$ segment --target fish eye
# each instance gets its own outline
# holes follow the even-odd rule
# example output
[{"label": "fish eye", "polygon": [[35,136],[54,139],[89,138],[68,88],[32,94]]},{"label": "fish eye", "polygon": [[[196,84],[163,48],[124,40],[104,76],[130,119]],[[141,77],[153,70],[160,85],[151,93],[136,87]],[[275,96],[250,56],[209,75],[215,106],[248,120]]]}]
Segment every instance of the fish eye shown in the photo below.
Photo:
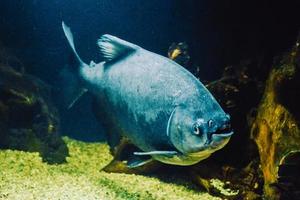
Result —
[{"label": "fish eye", "polygon": [[194,124],[193,127],[193,132],[195,135],[199,135],[200,133],[200,129],[198,125],[199,124]]}]

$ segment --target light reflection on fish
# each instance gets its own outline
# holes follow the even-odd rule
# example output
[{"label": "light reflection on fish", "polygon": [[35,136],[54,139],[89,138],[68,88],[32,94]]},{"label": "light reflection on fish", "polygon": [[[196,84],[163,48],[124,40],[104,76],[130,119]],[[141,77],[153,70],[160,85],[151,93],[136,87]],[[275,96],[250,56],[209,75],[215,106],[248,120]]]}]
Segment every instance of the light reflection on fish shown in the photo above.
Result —
[{"label": "light reflection on fish", "polygon": [[214,152],[225,146],[233,133],[230,127],[230,117],[223,110],[211,94],[200,81],[184,68],[170,59],[148,51],[136,45],[107,34],[101,36],[98,41],[98,45],[105,61],[96,64],[92,61],[88,64],[84,63],[77,53],[74,45],[73,36],[70,29],[63,22],[62,27],[70,45],[79,63],[78,68],[74,71],[81,86],[77,91],[89,91],[96,97],[99,111],[103,114],[102,121],[104,126],[114,126],[115,133],[109,134],[121,134],[129,140],[142,151],[132,153],[133,161],[128,163],[128,167],[132,168],[144,165],[153,159],[164,163],[176,165],[192,165],[208,157]]}]

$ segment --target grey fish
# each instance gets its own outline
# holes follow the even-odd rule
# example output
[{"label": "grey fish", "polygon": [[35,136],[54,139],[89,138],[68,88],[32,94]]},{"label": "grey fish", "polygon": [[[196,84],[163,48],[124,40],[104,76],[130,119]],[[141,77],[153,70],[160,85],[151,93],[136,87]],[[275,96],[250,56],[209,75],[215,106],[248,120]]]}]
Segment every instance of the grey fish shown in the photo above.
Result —
[{"label": "grey fish", "polygon": [[230,117],[223,110],[211,94],[200,81],[184,68],[170,59],[148,51],[138,46],[111,35],[107,34],[101,36],[97,43],[105,61],[96,64],[93,60],[88,64],[84,63],[77,53],[74,45],[73,36],[69,27],[62,22],[64,33],[78,61],[79,65],[75,72],[81,85],[80,94],[87,90],[96,97],[99,110],[102,116],[104,127],[114,126],[115,134],[121,134],[130,140],[140,151],[133,152],[134,162],[128,163],[128,167],[132,168],[144,165],[153,159],[164,163],[176,165],[192,165],[208,157],[214,152],[225,146],[228,142],[233,132],[230,126]]}]

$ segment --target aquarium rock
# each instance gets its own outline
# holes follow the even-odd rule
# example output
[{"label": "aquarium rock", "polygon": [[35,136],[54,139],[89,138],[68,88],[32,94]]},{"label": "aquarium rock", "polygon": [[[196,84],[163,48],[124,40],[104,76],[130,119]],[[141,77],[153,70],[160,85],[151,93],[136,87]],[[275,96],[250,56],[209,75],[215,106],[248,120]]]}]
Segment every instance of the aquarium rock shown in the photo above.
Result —
[{"label": "aquarium rock", "polygon": [[35,152],[39,152],[43,159],[45,161],[49,163],[63,163],[68,154],[68,150],[64,142],[59,135],[59,117],[58,112],[52,103],[51,96],[50,87],[37,78],[23,72],[17,71],[0,61],[0,88],[0,139],[0,149],[12,149]]}]

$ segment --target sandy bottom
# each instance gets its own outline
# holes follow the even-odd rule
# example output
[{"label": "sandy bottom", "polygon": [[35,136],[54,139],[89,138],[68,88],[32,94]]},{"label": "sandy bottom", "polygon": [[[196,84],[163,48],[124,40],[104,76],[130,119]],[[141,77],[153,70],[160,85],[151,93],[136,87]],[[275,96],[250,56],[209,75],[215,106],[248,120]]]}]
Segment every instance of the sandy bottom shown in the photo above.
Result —
[{"label": "sandy bottom", "polygon": [[99,170],[112,160],[107,144],[101,143],[89,143],[79,142],[68,138],[64,138],[69,148],[70,155],[67,159],[67,163],[59,165],[50,165],[43,163],[38,153],[31,153],[19,151],[5,150],[0,150],[0,199],[23,200],[39,199],[44,200],[109,200],[128,199],[133,200],[142,199],[151,200],[174,199],[178,200],[201,199],[205,200],[212,199],[220,199],[203,192],[191,189],[191,185],[188,183],[184,184],[168,183],[163,182],[157,178],[137,175],[132,175],[117,173],[107,173]]}]

